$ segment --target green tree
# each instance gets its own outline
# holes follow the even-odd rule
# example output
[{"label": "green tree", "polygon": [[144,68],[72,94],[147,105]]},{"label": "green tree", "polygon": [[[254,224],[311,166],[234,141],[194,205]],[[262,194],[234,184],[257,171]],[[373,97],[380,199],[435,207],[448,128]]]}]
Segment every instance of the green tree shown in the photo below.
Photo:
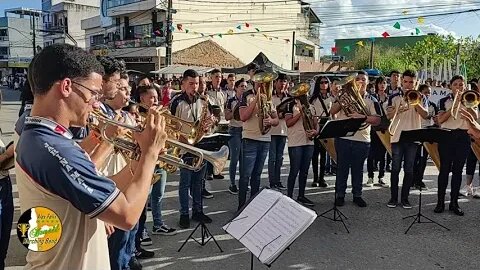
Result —
[{"label": "green tree", "polygon": [[[373,54],[374,60],[374,64],[373,68],[380,70],[384,74],[389,74],[393,70],[398,70],[402,71],[411,68],[415,68],[415,65],[410,64],[404,60],[401,51],[395,48],[388,47],[384,46],[374,46]],[[370,62],[371,44],[365,46],[356,48],[355,54],[352,60],[354,65],[355,69],[363,69],[370,68]]]}]

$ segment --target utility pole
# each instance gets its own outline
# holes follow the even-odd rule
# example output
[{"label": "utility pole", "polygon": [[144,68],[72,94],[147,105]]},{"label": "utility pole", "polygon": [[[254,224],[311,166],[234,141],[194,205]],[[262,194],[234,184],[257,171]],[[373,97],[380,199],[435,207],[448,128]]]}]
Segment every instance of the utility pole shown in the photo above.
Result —
[{"label": "utility pole", "polygon": [[372,40],[371,43],[370,59],[370,69],[373,69],[374,67],[374,40]]},{"label": "utility pole", "polygon": [[172,45],[173,41],[172,30],[173,25],[172,20],[172,0],[168,0],[167,9],[167,20],[166,39],[166,66],[170,66],[172,63]]},{"label": "utility pole", "polygon": [[292,46],[292,52],[291,65],[291,69],[294,70],[295,64],[295,53],[296,49],[295,45],[296,41],[296,32],[294,31],[293,30]]},{"label": "utility pole", "polygon": [[36,54],[36,29],[35,22],[36,16],[33,12],[31,16],[30,16],[32,20],[32,40],[33,56],[37,55]]}]

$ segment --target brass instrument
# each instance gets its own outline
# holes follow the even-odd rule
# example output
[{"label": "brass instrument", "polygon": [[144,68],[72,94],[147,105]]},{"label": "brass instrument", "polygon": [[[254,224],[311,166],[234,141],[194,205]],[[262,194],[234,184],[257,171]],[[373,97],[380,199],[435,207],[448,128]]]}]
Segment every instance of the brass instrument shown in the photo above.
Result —
[{"label": "brass instrument", "polygon": [[[364,99],[360,96],[359,92],[359,88],[355,81],[355,76],[350,76],[343,80],[342,87],[337,94],[337,100],[340,105],[342,110],[347,116],[353,113],[358,113],[366,116],[370,116],[370,112],[365,103]],[[363,123],[359,130],[362,130],[368,127],[369,124]]]},{"label": "brass instrument", "polygon": [[395,113],[390,124],[388,129],[391,136],[393,136],[396,132],[401,122],[401,119],[399,111],[401,110],[403,111],[407,110],[411,107],[415,106],[421,103],[422,99],[422,95],[419,91],[415,90],[409,90],[405,92],[404,98],[401,102],[399,106],[395,109]]},{"label": "brass instrument", "polygon": [[334,140],[336,139],[332,138],[327,138],[329,139],[320,139],[320,142],[322,145],[326,150],[330,157],[337,163],[337,155]]},{"label": "brass instrument", "polygon": [[[473,108],[477,107],[480,103],[480,94],[476,91],[471,90],[462,92],[458,91],[454,97],[453,104],[451,110],[451,115],[453,119],[457,119],[460,109],[460,104],[463,104],[467,109],[469,108]],[[460,98],[460,101],[457,101],[458,98]]]},{"label": "brass instrument", "polygon": [[[314,118],[311,112],[310,107],[310,103],[308,102],[307,95],[310,89],[310,85],[306,83],[299,83],[301,84],[297,84],[294,88],[290,90],[290,95],[299,101],[302,106],[300,112],[302,116],[302,119],[304,130],[315,130],[316,126],[315,128]],[[315,137],[311,137],[307,139],[313,140],[314,138]]]},{"label": "brass instrument", "polygon": [[424,146],[431,158],[438,170],[440,170],[440,157],[438,147],[438,143],[432,143],[427,142],[423,143]]},{"label": "brass instrument", "polygon": [[271,127],[269,126],[265,126],[263,122],[265,118],[267,118],[271,113],[272,104],[273,82],[278,76],[278,74],[273,72],[261,72],[254,75],[253,81],[261,85],[256,90],[256,96],[257,108],[258,112],[257,115],[259,119],[259,128],[262,135],[268,133]]},{"label": "brass instrument", "polygon": [[[213,152],[200,149],[187,144],[185,144],[170,138],[166,140],[167,153],[159,155],[158,160],[160,162],[171,165],[177,168],[183,168],[189,170],[197,171],[201,169],[203,165],[203,161],[206,160],[213,164],[214,170],[220,172],[224,167],[228,158],[229,151],[227,146],[223,146],[219,151]],[[141,132],[144,128],[140,126],[134,126],[122,123],[118,121],[107,118],[95,111],[93,115],[106,124],[100,129],[100,133],[105,140],[113,144],[116,148],[129,153],[129,158],[133,160],[138,160],[140,157],[140,149],[137,143],[132,140],[121,138],[109,138],[105,132],[108,125],[113,125],[128,129],[134,132]],[[194,163],[191,165],[185,163],[179,156],[178,151],[190,154],[194,157]]]},{"label": "brass instrument", "polygon": [[392,156],[391,139],[391,134],[384,130],[380,131],[381,130],[377,130],[376,133],[384,147],[385,147],[388,153]]}]

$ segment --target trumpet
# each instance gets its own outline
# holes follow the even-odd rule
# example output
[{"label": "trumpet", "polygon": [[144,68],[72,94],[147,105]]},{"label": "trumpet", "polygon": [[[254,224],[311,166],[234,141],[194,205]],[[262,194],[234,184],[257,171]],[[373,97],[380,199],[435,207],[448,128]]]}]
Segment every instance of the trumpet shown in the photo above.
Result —
[{"label": "trumpet", "polygon": [[[464,107],[468,109],[469,108],[473,108],[477,107],[480,103],[480,93],[476,92],[478,91],[469,90],[468,91],[462,92],[459,91],[455,94],[452,107],[451,110],[451,114],[453,119],[457,119],[460,109],[460,104],[463,104]],[[460,98],[460,101],[457,101],[458,98]]]},{"label": "trumpet", "polygon": [[[179,135],[182,135],[186,139],[189,144],[193,144],[199,141],[199,135],[197,129],[199,125],[198,121],[194,123],[187,121],[173,115],[166,109],[162,110],[162,115],[166,120],[166,128],[168,129],[168,133],[175,136],[178,140]],[[140,103],[138,103],[132,100],[128,101],[148,111],[148,107]],[[188,128],[189,132],[183,131],[185,126]],[[141,113],[141,116],[146,119],[146,115]]]},{"label": "trumpet", "polygon": [[[203,161],[206,160],[212,163],[215,172],[220,172],[224,167],[228,158],[229,151],[227,146],[223,146],[219,151],[214,152],[201,149],[192,146],[169,138],[166,141],[167,153],[158,155],[158,161],[175,167],[195,171],[199,171],[203,166]],[[141,132],[145,129],[141,126],[133,126],[111,119],[96,111],[92,114],[106,124],[100,129],[100,133],[103,139],[113,144],[118,149],[129,153],[129,158],[133,160],[138,160],[141,154],[139,145],[133,141],[133,136],[130,134],[130,140],[122,138],[111,138],[106,135],[106,129],[108,125],[112,125],[128,129],[132,132]],[[191,165],[186,163],[177,152],[183,152],[183,154],[188,154],[193,157],[193,162]]]},{"label": "trumpet", "polygon": [[393,136],[396,132],[401,122],[400,114],[400,110],[404,111],[409,109],[411,107],[421,104],[422,96],[422,95],[419,91],[415,90],[409,90],[405,92],[404,99],[396,109],[395,112],[394,117],[393,117],[388,129],[391,136]]}]

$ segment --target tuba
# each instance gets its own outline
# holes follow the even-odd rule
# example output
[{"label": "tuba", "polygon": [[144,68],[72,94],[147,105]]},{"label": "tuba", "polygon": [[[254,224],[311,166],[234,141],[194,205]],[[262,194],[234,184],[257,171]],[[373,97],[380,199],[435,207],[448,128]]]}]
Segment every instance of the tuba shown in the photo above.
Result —
[{"label": "tuba", "polygon": [[[338,92],[337,96],[337,100],[339,103],[343,111],[347,115],[349,115],[356,112],[357,113],[369,116],[370,112],[365,103],[364,99],[360,96],[359,92],[359,88],[355,81],[355,77],[349,76],[343,81],[345,82],[342,87]],[[359,130],[363,130],[370,125],[366,123],[363,123]]]},{"label": "tuba", "polygon": [[263,120],[268,117],[271,113],[272,104],[273,82],[278,76],[278,74],[273,72],[261,72],[254,75],[253,81],[259,84],[259,86],[256,90],[256,96],[257,108],[258,112],[257,115],[259,119],[259,128],[262,135],[268,133],[271,127],[263,125]]},{"label": "tuba", "polygon": [[[301,84],[297,84],[294,88],[290,90],[290,95],[299,101],[302,106],[300,112],[302,116],[302,120],[304,129],[307,130],[314,130],[315,128],[314,118],[310,109],[310,104],[308,101],[307,95],[310,89],[310,85],[306,83],[299,83]],[[315,138],[311,137],[310,140],[314,139]]]}]

